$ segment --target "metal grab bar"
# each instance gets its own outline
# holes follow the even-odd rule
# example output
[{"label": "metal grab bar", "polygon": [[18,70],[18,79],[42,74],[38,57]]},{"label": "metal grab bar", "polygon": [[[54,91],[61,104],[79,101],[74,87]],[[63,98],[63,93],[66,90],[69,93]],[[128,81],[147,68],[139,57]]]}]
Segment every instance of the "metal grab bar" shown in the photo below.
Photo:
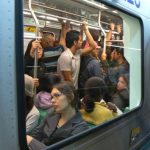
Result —
[{"label": "metal grab bar", "polygon": [[[83,21],[79,21],[71,19],[68,18],[55,15],[45,13],[37,11],[34,11],[35,14],[40,15],[42,15],[37,17],[45,20],[45,18],[48,20],[48,17],[57,18],[59,22],[59,18],[61,20],[65,20],[70,22],[71,24],[71,22],[75,23],[77,23],[73,25],[79,26],[82,22]],[[97,30],[101,28],[100,27],[96,25],[90,24],[88,22],[88,26],[92,28],[97,29]],[[29,12],[31,12],[27,9],[24,9],[24,11]],[[45,17],[43,17],[44,15]]]},{"label": "metal grab bar", "polygon": [[121,40],[106,40],[106,42],[122,42],[123,43],[125,41]]},{"label": "metal grab bar", "polygon": [[106,34],[104,30],[101,25],[100,21],[101,17],[101,12],[99,11],[98,23],[101,30],[104,36],[104,40],[103,49],[103,53],[106,53]]},{"label": "metal grab bar", "polygon": [[[32,5],[38,6],[44,8],[52,10],[66,14],[71,15],[77,17],[83,18],[89,20],[91,20],[86,17],[81,15],[79,15],[69,12],[62,10],[61,10],[54,8],[43,5],[33,2]],[[93,19],[93,21],[94,21],[94,20]]]},{"label": "metal grab bar", "polygon": [[[36,41],[38,39],[39,33],[39,22],[35,14],[33,9],[32,8],[31,4],[31,0],[29,0],[29,9],[31,13],[32,17],[33,17],[36,25]],[[38,49],[36,48],[34,52],[34,78],[38,77],[37,76],[37,72],[38,60]],[[35,91],[36,93],[36,89],[35,87]]]}]

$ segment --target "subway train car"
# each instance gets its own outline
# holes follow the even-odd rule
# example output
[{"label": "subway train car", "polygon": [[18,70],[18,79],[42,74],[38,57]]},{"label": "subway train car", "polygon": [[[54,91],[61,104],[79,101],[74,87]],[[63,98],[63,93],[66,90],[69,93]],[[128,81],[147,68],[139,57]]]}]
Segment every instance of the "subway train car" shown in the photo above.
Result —
[{"label": "subway train car", "polygon": [[[150,83],[150,64],[149,60],[150,50],[150,12],[148,0],[63,0],[37,0],[31,1],[26,0],[22,1],[18,0],[0,0],[0,18],[1,22],[0,29],[0,41],[1,45],[0,66],[0,97],[1,101],[0,110],[0,118],[1,122],[0,129],[0,150],[24,150],[28,149],[26,141],[25,118],[24,82],[24,54],[27,44],[31,39],[39,37],[38,32],[48,30],[54,33],[56,40],[59,40],[59,35],[61,28],[60,21],[69,21],[73,29],[79,30],[79,25],[85,19],[88,23],[89,28],[93,29],[100,34],[99,41],[103,38],[102,46],[102,51],[105,52],[108,47],[120,47],[124,49],[124,56],[128,62],[130,67],[129,76],[129,106],[125,108],[124,112],[113,119],[96,126],[76,135],[49,146],[48,145],[47,150],[56,150],[60,149],[64,150],[68,150],[72,149],[77,150],[149,150],[150,146],[149,142],[150,136],[150,123],[149,119],[150,107],[150,91],[149,87]],[[52,60],[49,64],[50,72],[56,72],[56,62]],[[107,39],[110,28],[110,23],[114,22],[115,26],[112,32],[112,39]],[[119,33],[118,26],[122,29],[122,38],[118,38]],[[58,53],[50,53],[51,61]]]}]

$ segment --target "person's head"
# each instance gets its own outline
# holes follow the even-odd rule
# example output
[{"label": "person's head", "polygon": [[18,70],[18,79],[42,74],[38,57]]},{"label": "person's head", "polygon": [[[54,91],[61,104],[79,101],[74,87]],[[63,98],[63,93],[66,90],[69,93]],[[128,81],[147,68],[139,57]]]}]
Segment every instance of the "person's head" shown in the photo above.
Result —
[{"label": "person's head", "polygon": [[100,48],[96,47],[98,48],[95,48],[94,51],[93,49],[91,53],[93,57],[96,57],[94,58],[99,59]]},{"label": "person's head", "polygon": [[106,86],[104,80],[99,77],[92,77],[88,79],[85,84],[85,88],[84,86],[85,90],[84,95],[85,95],[83,100],[85,105],[85,110],[88,112],[92,112],[94,108],[94,102],[98,101],[99,103],[101,99],[103,99],[104,96],[106,91]]},{"label": "person's head", "polygon": [[25,80],[25,94],[26,108],[26,115],[29,113],[33,106],[33,102],[34,92],[34,85],[33,78],[30,76],[25,74],[24,76]]},{"label": "person's head", "polygon": [[114,60],[118,60],[121,59],[119,58],[124,59],[124,49],[122,48],[114,48],[112,52],[113,56],[113,57]]},{"label": "person's head", "polygon": [[52,106],[53,106],[56,113],[62,113],[68,110],[68,108],[72,108],[75,109],[76,107],[76,92],[74,87],[72,83],[65,81],[60,83],[56,85],[55,84],[51,92],[52,99],[51,103],[52,101]]},{"label": "person's head", "polygon": [[42,74],[44,75],[40,76],[39,81],[39,86],[38,90],[41,91],[51,92],[52,89],[54,85],[60,83],[61,82],[61,78],[60,75],[55,73],[56,74],[52,73],[50,74]]},{"label": "person's head", "polygon": [[127,89],[128,87],[128,76],[126,75],[120,75],[118,79],[117,88],[118,91],[120,91],[124,89]]},{"label": "person's head", "polygon": [[43,48],[52,47],[54,46],[55,38],[54,34],[52,33],[45,33],[47,34],[43,34],[43,36],[41,40],[41,44]]},{"label": "person's head", "polygon": [[97,42],[99,38],[100,34],[98,30],[93,29],[89,29],[90,32],[95,42],[96,41]]},{"label": "person's head", "polygon": [[[31,40],[28,44],[27,48],[25,52],[25,58],[31,56],[29,57],[33,57],[35,56],[31,54],[31,51],[33,47],[33,42],[35,42],[35,39]],[[39,42],[38,47],[38,59],[41,59],[44,55],[43,49],[41,44]]]},{"label": "person's head", "polygon": [[71,31],[67,32],[66,37],[66,47],[68,48],[72,48],[74,45],[75,49],[80,49],[82,46],[82,39],[80,34],[81,33],[75,30],[69,30]]},{"label": "person's head", "polygon": [[85,85],[85,95],[89,95],[89,97],[95,101],[99,101],[104,97],[105,93],[106,86],[104,80],[102,78],[94,76],[94,77],[89,78],[86,82]]}]

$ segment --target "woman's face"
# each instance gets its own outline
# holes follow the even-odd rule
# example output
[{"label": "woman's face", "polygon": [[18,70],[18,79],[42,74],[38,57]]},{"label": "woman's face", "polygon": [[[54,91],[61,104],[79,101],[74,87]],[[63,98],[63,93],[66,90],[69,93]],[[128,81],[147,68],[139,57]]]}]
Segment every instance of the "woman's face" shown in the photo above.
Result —
[{"label": "woman's face", "polygon": [[30,52],[30,55],[33,59],[34,57],[35,48],[36,49],[38,49],[38,59],[42,58],[43,53],[43,49],[39,41],[34,41],[33,40],[32,45]]},{"label": "woman's face", "polygon": [[55,88],[53,88],[51,92],[52,100],[51,99],[52,105],[56,113],[62,113],[67,110],[67,109],[70,105],[68,101],[66,96],[57,89]]},{"label": "woman's face", "polygon": [[117,85],[117,90],[122,90],[126,88],[127,86],[126,82],[123,77],[119,77],[119,79]]}]

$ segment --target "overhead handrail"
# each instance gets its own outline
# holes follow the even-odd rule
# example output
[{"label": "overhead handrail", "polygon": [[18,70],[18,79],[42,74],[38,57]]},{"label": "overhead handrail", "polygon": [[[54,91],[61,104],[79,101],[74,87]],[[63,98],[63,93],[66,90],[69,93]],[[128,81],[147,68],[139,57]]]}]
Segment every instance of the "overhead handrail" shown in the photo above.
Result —
[{"label": "overhead handrail", "polygon": [[127,47],[113,44],[106,44],[107,46],[112,47],[121,48],[134,50],[139,51],[141,51],[141,49],[139,48]]},{"label": "overhead handrail", "polygon": [[[83,18],[89,20],[88,18],[82,15],[80,15],[73,13],[62,10],[51,7],[50,7],[43,5],[33,2],[32,1],[32,5],[38,6],[44,8],[52,10],[66,14],[77,17]],[[94,21],[94,20],[93,19],[93,21]]]},{"label": "overhead handrail", "polygon": [[106,40],[106,42],[122,42],[123,43],[125,41],[121,40]]},{"label": "overhead handrail", "polygon": [[[77,24],[74,25],[79,26],[82,22],[83,21],[79,21],[68,18],[55,15],[51,14],[49,14],[37,11],[34,11],[34,13],[38,15],[45,16],[45,17],[41,17],[39,16],[37,17],[45,20],[45,19],[46,16],[48,20],[48,16],[49,17],[57,18],[59,22],[59,18],[61,20],[65,20],[70,22],[71,23],[72,22]],[[97,29],[99,29],[99,26],[88,23],[89,27]],[[31,12],[27,9],[23,9],[27,12]]]},{"label": "overhead handrail", "polygon": [[[33,0],[29,0],[29,9],[31,13],[31,14],[34,19],[36,26],[36,39],[37,41],[40,33],[39,26],[39,22],[35,14],[33,9],[32,8],[31,4],[32,2],[31,1]],[[34,52],[34,78],[38,77],[37,76],[37,72],[38,60],[38,49],[36,48]],[[35,91],[36,93],[36,88]]]}]

